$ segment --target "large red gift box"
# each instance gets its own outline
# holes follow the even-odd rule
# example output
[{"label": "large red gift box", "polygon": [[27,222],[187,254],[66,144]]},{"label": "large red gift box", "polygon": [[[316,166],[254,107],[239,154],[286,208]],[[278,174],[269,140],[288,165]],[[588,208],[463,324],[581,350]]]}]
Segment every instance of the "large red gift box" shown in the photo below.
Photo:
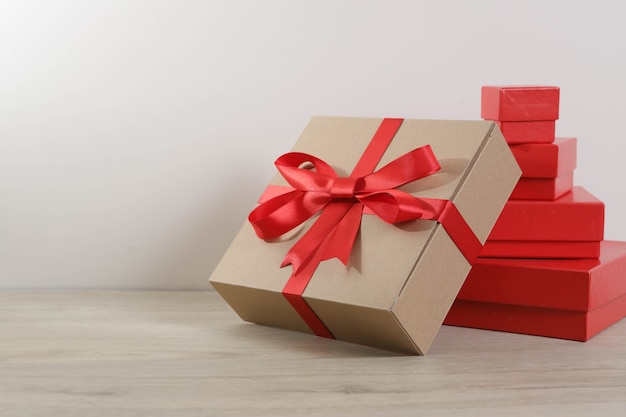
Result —
[{"label": "large red gift box", "polygon": [[508,121],[538,121],[557,120],[559,116],[559,96],[560,88],[551,86],[483,86],[481,98],[481,114],[482,118],[487,120]]},{"label": "large red gift box", "polygon": [[570,259],[566,260],[546,259],[496,259],[482,258],[475,263],[444,323],[454,325],[545,336],[584,341],[626,316],[626,242],[602,241],[600,259]]}]

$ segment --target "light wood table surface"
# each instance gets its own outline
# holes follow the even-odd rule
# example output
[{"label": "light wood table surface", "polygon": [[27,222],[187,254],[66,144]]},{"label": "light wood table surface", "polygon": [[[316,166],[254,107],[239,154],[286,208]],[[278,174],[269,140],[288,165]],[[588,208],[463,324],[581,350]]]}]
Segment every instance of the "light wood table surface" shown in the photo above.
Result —
[{"label": "light wood table surface", "polygon": [[360,346],[242,322],[213,291],[84,291],[0,290],[0,415],[10,417],[35,416],[151,416],[493,416],[626,416],[626,319],[618,323],[586,343],[443,326],[427,357],[404,356]]}]

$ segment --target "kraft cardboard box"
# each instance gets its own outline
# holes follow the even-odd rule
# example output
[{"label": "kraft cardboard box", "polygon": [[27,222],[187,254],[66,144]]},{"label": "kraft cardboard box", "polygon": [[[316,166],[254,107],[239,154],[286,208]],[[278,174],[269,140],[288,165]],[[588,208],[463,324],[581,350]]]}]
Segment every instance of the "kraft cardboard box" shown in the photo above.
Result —
[{"label": "kraft cardboard box", "polygon": [[[301,249],[302,240],[318,231],[317,221],[328,218],[325,211],[282,236],[265,240],[259,238],[250,222],[245,222],[210,278],[210,282],[243,320],[337,339],[410,354],[426,354],[471,266],[463,243],[457,246],[452,236],[463,230],[474,236],[479,250],[492,228],[520,175],[520,171],[504,138],[493,122],[479,121],[404,120],[378,162],[376,170],[414,149],[429,145],[442,169],[397,188],[413,197],[427,213],[431,208],[430,199],[450,202],[457,209],[462,221],[445,227],[435,220],[414,220],[391,224],[364,210],[352,250],[342,255],[345,265],[325,252],[331,244],[304,256],[304,260],[286,259],[296,264],[283,266],[286,254]],[[313,117],[291,151],[313,155],[326,162],[341,176],[348,176],[370,149],[385,120],[376,118]],[[271,191],[262,198],[263,204],[273,207],[269,195],[290,199],[289,184],[278,173],[270,183]],[[309,267],[309,279],[306,283],[297,282],[299,295],[291,290],[292,280]],[[321,238],[333,243],[347,235],[343,230],[334,230]],[[353,198],[342,195],[330,204],[358,207]],[[385,205],[396,192],[392,190],[374,202]],[[308,260],[316,256],[322,261],[310,267]],[[339,185],[344,189],[346,180],[341,180]]]},{"label": "kraft cardboard box", "polygon": [[602,241],[599,259],[480,259],[476,262],[446,319],[447,324],[538,335],[584,341],[626,316],[626,242]]}]

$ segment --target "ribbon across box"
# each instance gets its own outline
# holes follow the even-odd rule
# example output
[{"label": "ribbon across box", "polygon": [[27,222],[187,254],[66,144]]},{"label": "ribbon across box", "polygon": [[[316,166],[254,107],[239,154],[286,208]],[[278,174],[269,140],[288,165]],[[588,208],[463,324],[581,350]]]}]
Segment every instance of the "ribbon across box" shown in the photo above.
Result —
[{"label": "ribbon across box", "polygon": [[520,175],[519,168],[497,125],[486,121],[449,121],[324,117],[313,117],[291,152],[275,161],[279,171],[212,274],[210,282],[243,320],[411,354],[426,354],[470,268]]},{"label": "ribbon across box", "polygon": [[599,259],[478,259],[471,271],[446,319],[444,324],[529,334],[584,341],[626,316],[626,242],[602,241]]},{"label": "ribbon across box", "polygon": [[504,208],[480,254],[481,257],[496,257],[515,258],[520,257],[543,258],[598,258],[600,243],[604,236],[604,204],[584,188],[576,185],[570,192],[553,201],[527,200],[509,200]]}]

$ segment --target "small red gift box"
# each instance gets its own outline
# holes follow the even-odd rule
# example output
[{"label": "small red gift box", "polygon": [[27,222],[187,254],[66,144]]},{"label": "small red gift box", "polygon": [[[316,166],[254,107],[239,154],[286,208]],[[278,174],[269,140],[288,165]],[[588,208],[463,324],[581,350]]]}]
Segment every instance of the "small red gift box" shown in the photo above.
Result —
[{"label": "small red gift box", "polygon": [[539,121],[509,121],[496,121],[500,128],[508,144],[535,143],[552,143],[555,139],[555,128],[556,122],[553,120],[543,120]]},{"label": "small red gift box", "polygon": [[577,139],[573,137],[569,138],[556,138],[553,143],[547,144],[530,143],[526,144],[513,145],[510,147],[522,171],[522,178],[555,178],[571,172],[575,170],[577,163]]},{"label": "small red gift box", "polygon": [[572,171],[555,178],[521,178],[518,182],[509,199],[518,200],[547,200],[552,201],[557,199],[572,190],[574,182]]},{"label": "small red gift box", "polygon": [[559,116],[559,87],[549,86],[483,86],[481,98],[481,115],[483,119],[502,121],[538,121],[557,120]]},{"label": "small red gift box", "polygon": [[626,242],[602,241],[600,259],[557,260],[519,259],[479,259],[473,267],[444,323],[454,325],[537,335],[584,341],[626,316]]}]

